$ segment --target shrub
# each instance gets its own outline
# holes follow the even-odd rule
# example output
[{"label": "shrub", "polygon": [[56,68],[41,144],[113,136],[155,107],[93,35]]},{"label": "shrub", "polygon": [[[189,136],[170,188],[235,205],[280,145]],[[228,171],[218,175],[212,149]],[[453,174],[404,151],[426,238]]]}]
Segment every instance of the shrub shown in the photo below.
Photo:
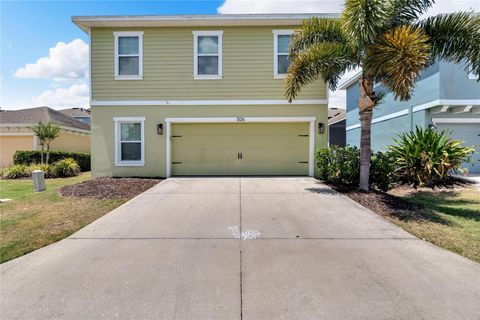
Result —
[{"label": "shrub", "polygon": [[341,189],[352,189],[358,187],[359,181],[359,172],[360,168],[359,153],[359,149],[355,147],[343,147],[332,146],[325,149],[317,149],[316,154],[317,164],[319,171],[319,177],[327,183],[332,184]]},{"label": "shrub", "polygon": [[28,177],[31,175],[31,171],[29,167],[25,165],[14,165],[9,167],[5,168],[2,176],[5,178],[10,179],[16,179]]},{"label": "shrub", "polygon": [[76,161],[71,158],[66,158],[56,162],[51,166],[51,170],[54,176],[57,177],[71,177],[76,176],[80,174],[80,168]]},{"label": "shrub", "polygon": [[462,163],[468,161],[472,153],[475,151],[473,147],[468,147],[464,146],[462,141],[450,138],[445,131],[439,132],[435,130],[418,128],[414,131],[407,133],[400,134],[397,139],[394,139],[395,145],[389,147],[397,167],[396,171],[403,182],[413,184],[414,187],[422,186],[433,187],[443,185],[448,182],[450,172],[458,169]]},{"label": "shrub", "polygon": [[[344,190],[350,190],[358,188],[359,183],[360,163],[360,150],[356,147],[347,146],[343,147],[332,146],[325,149],[317,149],[316,154],[317,165],[319,170],[319,178],[327,183],[335,186],[336,188]],[[395,182],[394,167],[391,157],[388,153],[378,152],[372,155],[370,171],[370,187],[385,191],[391,188],[392,184]]]},{"label": "shrub", "polygon": [[40,170],[44,171],[45,177],[46,178],[54,178],[55,176],[52,171],[52,166],[48,164],[34,164],[29,166],[30,173],[31,173],[35,170]]},{"label": "shrub", "polygon": [[[71,158],[76,161],[79,166],[81,171],[90,171],[90,154],[88,153],[77,152],[67,151],[50,151],[50,162],[53,163],[66,158]],[[41,163],[41,151],[28,151],[20,150],[16,151],[13,157],[14,164],[21,164],[28,165]]]},{"label": "shrub", "polygon": [[395,182],[398,182],[398,178],[395,172],[395,167],[394,162],[392,156],[389,152],[378,152],[372,155],[371,160],[369,181],[370,185],[376,189],[384,191],[384,192],[389,190]]}]

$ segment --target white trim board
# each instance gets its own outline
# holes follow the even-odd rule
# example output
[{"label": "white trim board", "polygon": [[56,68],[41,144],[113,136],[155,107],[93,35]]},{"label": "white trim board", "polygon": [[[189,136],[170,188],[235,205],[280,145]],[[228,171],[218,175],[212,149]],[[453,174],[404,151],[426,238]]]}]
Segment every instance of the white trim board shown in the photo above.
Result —
[{"label": "white trim board", "polygon": [[253,105],[251,106],[265,105],[328,105],[328,99],[306,99],[304,100],[293,100],[291,104],[286,100],[113,100],[92,100],[91,106],[158,106],[173,105],[196,106],[200,105],[205,106],[211,105],[212,106],[219,105],[217,106],[226,105]]},{"label": "white trim board", "polygon": [[314,176],[314,157],[315,135],[315,127],[316,117],[214,117],[208,118],[203,117],[199,118],[165,118],[166,126],[166,177],[171,177],[171,124],[174,123],[271,123],[294,122],[308,122],[310,131],[309,138],[309,176]]},{"label": "white trim board", "polygon": [[432,118],[432,122],[435,124],[480,124],[480,118]]},{"label": "white trim board", "polygon": [[[480,105],[480,99],[440,99],[432,101],[417,106],[412,108],[412,112],[416,112],[432,108],[437,106],[446,105],[450,107],[455,106],[465,106]],[[409,108],[407,108],[394,113],[372,119],[372,124],[385,121],[391,119],[399,117],[405,115],[409,114]],[[352,130],[360,127],[360,124],[357,124],[346,127],[346,131]]]}]

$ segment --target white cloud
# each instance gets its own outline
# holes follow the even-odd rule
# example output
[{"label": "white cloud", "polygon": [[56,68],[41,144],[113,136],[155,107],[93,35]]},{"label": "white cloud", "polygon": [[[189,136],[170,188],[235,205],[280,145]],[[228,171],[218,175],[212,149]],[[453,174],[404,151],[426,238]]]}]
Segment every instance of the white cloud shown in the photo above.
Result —
[{"label": "white cloud", "polygon": [[34,63],[29,63],[15,71],[15,76],[19,78],[38,78],[51,79],[55,81],[84,78],[88,77],[88,46],[82,39],[76,39],[68,43],[58,42],[55,47],[49,49],[49,55],[39,59]]},{"label": "white cloud", "polygon": [[245,14],[278,13],[337,13],[341,11],[343,5],[343,1],[329,0],[269,0],[226,0],[221,7],[217,8],[217,12],[221,14]]},{"label": "white cloud", "polygon": [[67,88],[58,88],[54,90],[48,90],[39,95],[39,96],[32,99],[34,104],[40,106],[48,106],[53,108],[66,107],[84,107],[88,106],[89,102],[89,87],[85,84],[75,84]]}]

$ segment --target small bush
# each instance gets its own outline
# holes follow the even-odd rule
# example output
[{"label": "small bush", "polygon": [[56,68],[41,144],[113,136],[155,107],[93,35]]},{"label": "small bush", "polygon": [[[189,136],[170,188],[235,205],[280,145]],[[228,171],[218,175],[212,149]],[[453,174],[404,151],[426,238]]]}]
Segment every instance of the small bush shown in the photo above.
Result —
[{"label": "small bush", "polygon": [[391,188],[394,183],[398,182],[398,178],[395,172],[395,165],[392,156],[389,152],[378,152],[372,155],[371,160],[369,180],[370,185],[376,189],[386,192]]},{"label": "small bush", "polygon": [[[319,178],[324,181],[334,186],[339,189],[346,190],[352,190],[358,188],[359,183],[360,165],[360,150],[356,147],[347,146],[343,147],[332,146],[325,149],[317,149],[316,154],[317,165],[319,170]],[[388,191],[396,180],[394,172],[394,165],[391,156],[387,153],[378,152],[372,155],[370,171],[370,187],[384,191]]]},{"label": "small bush", "polygon": [[464,146],[462,141],[450,138],[445,131],[439,132],[434,130],[417,127],[415,131],[401,134],[394,140],[395,145],[391,146],[390,150],[397,168],[396,172],[400,177],[402,182],[413,184],[414,187],[422,186],[431,187],[441,186],[447,184],[450,179],[450,172],[458,169],[463,162],[467,162],[470,158],[471,154],[475,151],[473,147]]},{"label": "small bush", "polygon": [[28,177],[31,175],[31,170],[28,166],[24,165],[15,165],[5,168],[2,176],[7,179],[16,179]]},{"label": "small bush", "polygon": [[[71,158],[76,161],[80,168],[82,172],[86,171],[90,171],[91,162],[89,153],[76,152],[68,151],[50,151],[50,163],[54,163],[67,158]],[[22,164],[26,165],[37,164],[41,163],[41,151],[20,150],[16,151],[13,157],[14,164]]]},{"label": "small bush", "polygon": [[44,165],[38,164],[34,164],[29,166],[30,173],[31,173],[35,170],[40,170],[44,171],[45,177],[46,178],[54,178],[55,176],[52,171],[52,167],[51,165],[43,164]]},{"label": "small bush", "polygon": [[358,187],[359,182],[359,174],[360,166],[359,155],[360,153],[358,148],[354,147],[343,147],[332,146],[325,149],[317,149],[316,154],[317,164],[319,171],[319,177],[327,183],[332,184],[341,189],[353,189]]},{"label": "small bush", "polygon": [[79,175],[81,171],[79,166],[76,161],[71,158],[67,158],[56,162],[51,166],[51,171],[55,177],[61,177],[59,178],[67,177],[71,177]]}]

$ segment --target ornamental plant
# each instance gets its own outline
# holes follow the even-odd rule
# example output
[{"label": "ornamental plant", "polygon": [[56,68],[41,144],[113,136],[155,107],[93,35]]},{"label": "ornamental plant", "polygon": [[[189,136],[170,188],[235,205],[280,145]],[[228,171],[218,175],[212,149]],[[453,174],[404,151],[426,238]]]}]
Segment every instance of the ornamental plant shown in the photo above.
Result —
[{"label": "ornamental plant", "polygon": [[396,172],[403,182],[412,184],[415,188],[420,186],[435,187],[443,185],[447,183],[451,172],[459,169],[462,163],[469,161],[470,157],[476,150],[472,147],[463,145],[463,141],[450,138],[445,130],[440,132],[428,128],[424,129],[417,126],[415,131],[400,134],[397,139],[394,139],[395,144],[389,147],[390,152],[397,167]]}]

